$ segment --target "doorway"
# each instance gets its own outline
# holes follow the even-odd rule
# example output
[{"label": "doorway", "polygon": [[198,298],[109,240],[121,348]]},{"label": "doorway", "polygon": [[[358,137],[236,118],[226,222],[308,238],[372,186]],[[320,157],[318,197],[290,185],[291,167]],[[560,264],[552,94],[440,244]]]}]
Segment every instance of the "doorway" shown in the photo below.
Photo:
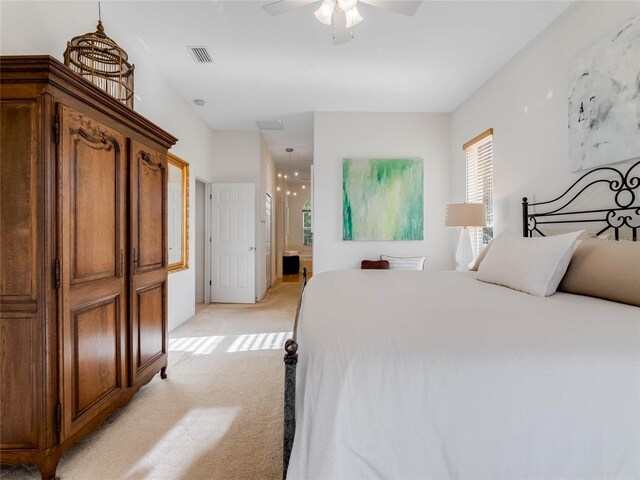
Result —
[{"label": "doorway", "polygon": [[210,249],[206,247],[210,244],[210,204],[211,184],[196,178],[195,199],[195,304],[210,303],[210,293],[208,287],[210,283]]},{"label": "doorway", "polygon": [[265,261],[266,283],[266,291],[272,286],[272,198],[270,194],[266,192],[265,197]]}]

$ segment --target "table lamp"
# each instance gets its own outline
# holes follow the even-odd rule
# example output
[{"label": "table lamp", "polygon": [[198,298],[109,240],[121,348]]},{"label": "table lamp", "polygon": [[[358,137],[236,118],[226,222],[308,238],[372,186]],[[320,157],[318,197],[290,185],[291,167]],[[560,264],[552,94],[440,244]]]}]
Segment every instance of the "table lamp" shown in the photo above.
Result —
[{"label": "table lamp", "polygon": [[456,270],[461,271],[469,270],[470,264],[473,259],[473,252],[469,234],[468,227],[482,227],[486,226],[486,206],[482,203],[460,203],[447,205],[445,226],[450,227],[462,227],[455,256],[456,261],[458,264]]}]

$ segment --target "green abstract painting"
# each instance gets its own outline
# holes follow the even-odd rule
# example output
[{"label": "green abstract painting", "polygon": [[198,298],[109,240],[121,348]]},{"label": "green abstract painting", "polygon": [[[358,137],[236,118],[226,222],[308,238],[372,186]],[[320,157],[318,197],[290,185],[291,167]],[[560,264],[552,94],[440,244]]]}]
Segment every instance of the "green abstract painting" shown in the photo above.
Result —
[{"label": "green abstract painting", "polygon": [[343,164],[343,240],[424,240],[423,188],[423,161],[410,159],[378,159],[362,160],[344,159]]}]

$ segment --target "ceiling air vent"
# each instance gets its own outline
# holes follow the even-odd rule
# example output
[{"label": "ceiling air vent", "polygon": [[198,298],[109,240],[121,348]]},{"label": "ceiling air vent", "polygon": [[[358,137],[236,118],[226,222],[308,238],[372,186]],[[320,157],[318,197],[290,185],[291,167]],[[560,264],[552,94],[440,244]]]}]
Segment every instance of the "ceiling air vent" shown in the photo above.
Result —
[{"label": "ceiling air vent", "polygon": [[196,63],[213,63],[213,60],[209,52],[205,46],[189,46],[187,47]]},{"label": "ceiling air vent", "polygon": [[284,126],[282,121],[280,120],[274,120],[270,121],[257,121],[258,128],[261,130],[283,130]]}]

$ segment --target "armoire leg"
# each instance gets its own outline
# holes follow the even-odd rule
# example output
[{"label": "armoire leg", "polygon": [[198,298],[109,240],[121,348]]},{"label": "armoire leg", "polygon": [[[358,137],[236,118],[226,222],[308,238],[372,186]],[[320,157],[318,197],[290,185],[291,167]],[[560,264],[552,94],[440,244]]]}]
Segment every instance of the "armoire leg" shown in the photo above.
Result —
[{"label": "armoire leg", "polygon": [[167,374],[166,373],[167,368],[166,366],[161,368],[160,375],[162,379],[166,379],[167,378]]},{"label": "armoire leg", "polygon": [[44,458],[38,465],[41,474],[42,480],[59,480],[56,474],[57,467],[60,459],[60,455],[54,454],[56,455],[50,455]]}]

